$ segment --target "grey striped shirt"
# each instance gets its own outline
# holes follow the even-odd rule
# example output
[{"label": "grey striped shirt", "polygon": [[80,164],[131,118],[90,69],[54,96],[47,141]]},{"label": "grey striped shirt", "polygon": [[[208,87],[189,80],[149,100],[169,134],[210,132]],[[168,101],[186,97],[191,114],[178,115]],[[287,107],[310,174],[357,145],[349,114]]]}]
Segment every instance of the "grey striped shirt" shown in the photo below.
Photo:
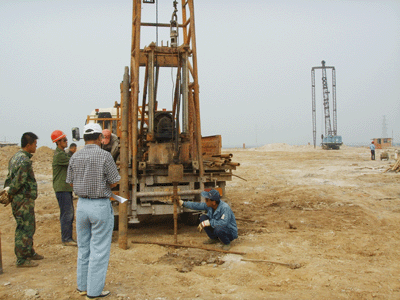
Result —
[{"label": "grey striped shirt", "polygon": [[121,177],[118,172],[117,167],[110,153],[102,149],[97,145],[93,144],[86,145],[82,150],[77,151],[70,159],[66,181],[68,183],[72,183],[74,192],[81,198],[91,198],[95,199],[100,198],[111,198],[111,193],[110,184],[113,184],[119,181]]}]

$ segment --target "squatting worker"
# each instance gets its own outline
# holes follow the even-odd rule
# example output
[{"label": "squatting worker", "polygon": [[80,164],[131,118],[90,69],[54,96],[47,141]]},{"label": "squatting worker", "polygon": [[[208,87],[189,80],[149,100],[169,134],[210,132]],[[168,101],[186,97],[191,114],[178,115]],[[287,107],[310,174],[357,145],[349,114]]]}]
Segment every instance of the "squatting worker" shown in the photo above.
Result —
[{"label": "squatting worker", "polygon": [[57,146],[54,152],[52,165],[53,171],[53,186],[59,206],[60,210],[61,240],[62,244],[65,246],[77,246],[76,242],[73,238],[73,229],[74,211],[72,190],[73,189],[70,184],[66,183],[67,172],[70,159],[70,157],[64,150],[68,145],[68,141],[65,134],[59,130],[54,130],[51,135],[51,139]]},{"label": "squatting worker", "polygon": [[35,232],[35,214],[34,209],[37,196],[37,185],[32,166],[31,155],[36,152],[38,136],[31,132],[27,132],[22,135],[21,142],[21,148],[10,160],[8,166],[8,173],[4,187],[8,187],[8,193],[12,199],[11,205],[13,214],[17,225],[15,233],[15,252],[17,259],[16,263],[18,267],[35,267],[39,264],[31,260],[40,260],[45,257],[36,253],[33,247],[33,236]]},{"label": "squatting worker", "polygon": [[108,129],[104,129],[102,132],[103,136],[101,147],[105,150],[111,153],[112,156],[115,162],[117,159],[120,153],[119,142],[118,136],[114,134]]},{"label": "squatting worker", "polygon": [[112,187],[116,186],[120,178],[116,165],[110,153],[100,148],[102,137],[102,130],[99,124],[90,123],[84,126],[84,131],[83,135],[85,142],[84,148],[77,152],[71,157],[68,169],[66,182],[71,184],[76,195],[79,197],[77,206],[76,219],[77,240],[78,244],[77,275],[77,290],[82,295],[87,294],[87,298],[90,299],[108,296],[111,292],[103,290],[108,266],[114,221],[113,212],[110,200]]},{"label": "squatting worker", "polygon": [[207,211],[207,214],[200,217],[200,224],[198,228],[200,232],[204,229],[210,239],[204,242],[204,244],[214,244],[220,241],[223,245],[222,250],[229,250],[231,246],[229,243],[238,237],[237,225],[235,217],[229,205],[220,199],[220,195],[218,191],[212,188],[209,192],[203,191],[200,195],[205,198],[205,203],[192,202],[179,200],[180,205],[193,210],[203,210]]}]

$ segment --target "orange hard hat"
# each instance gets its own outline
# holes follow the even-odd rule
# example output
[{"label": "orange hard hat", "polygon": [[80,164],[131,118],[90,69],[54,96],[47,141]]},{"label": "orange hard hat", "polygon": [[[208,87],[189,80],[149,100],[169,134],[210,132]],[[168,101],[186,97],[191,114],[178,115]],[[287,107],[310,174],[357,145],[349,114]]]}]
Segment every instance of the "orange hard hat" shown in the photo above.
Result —
[{"label": "orange hard hat", "polygon": [[58,130],[56,130],[52,132],[51,137],[52,141],[55,142],[56,142],[61,139],[65,137],[66,137],[66,133],[65,135],[62,131]]}]

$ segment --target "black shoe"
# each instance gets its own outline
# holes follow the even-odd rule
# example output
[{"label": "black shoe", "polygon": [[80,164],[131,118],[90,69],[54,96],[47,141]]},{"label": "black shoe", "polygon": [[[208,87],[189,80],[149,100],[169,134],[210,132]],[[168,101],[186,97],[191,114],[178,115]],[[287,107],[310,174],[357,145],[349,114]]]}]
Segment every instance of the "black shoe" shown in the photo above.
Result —
[{"label": "black shoe", "polygon": [[98,296],[91,296],[87,295],[86,298],[87,299],[98,299],[106,297],[110,295],[110,292],[108,291],[102,291],[102,293]]}]

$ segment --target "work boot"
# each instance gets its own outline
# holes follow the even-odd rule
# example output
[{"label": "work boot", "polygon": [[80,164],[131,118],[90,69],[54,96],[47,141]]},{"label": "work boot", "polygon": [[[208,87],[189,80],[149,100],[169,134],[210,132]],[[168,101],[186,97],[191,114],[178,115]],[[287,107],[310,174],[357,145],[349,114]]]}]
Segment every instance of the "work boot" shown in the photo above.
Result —
[{"label": "work boot", "polygon": [[71,240],[64,242],[61,243],[65,246],[77,246],[77,242],[75,240],[71,239]]},{"label": "work boot", "polygon": [[203,242],[203,244],[215,244],[219,242],[219,241],[218,237],[217,239],[213,239],[209,238],[209,239]]},{"label": "work boot", "polygon": [[44,256],[40,255],[36,253],[32,256],[28,258],[31,260],[40,260],[44,259]]},{"label": "work boot", "polygon": [[102,291],[100,295],[98,296],[91,296],[87,295],[86,298],[87,299],[100,299],[106,297],[110,295],[110,292],[108,291]]},{"label": "work boot", "polygon": [[231,247],[230,242],[229,244],[225,244],[222,246],[222,250],[229,251]]},{"label": "work boot", "polygon": [[39,265],[39,264],[31,260],[28,259],[26,260],[21,264],[19,264],[15,267],[20,268],[36,267]]}]

